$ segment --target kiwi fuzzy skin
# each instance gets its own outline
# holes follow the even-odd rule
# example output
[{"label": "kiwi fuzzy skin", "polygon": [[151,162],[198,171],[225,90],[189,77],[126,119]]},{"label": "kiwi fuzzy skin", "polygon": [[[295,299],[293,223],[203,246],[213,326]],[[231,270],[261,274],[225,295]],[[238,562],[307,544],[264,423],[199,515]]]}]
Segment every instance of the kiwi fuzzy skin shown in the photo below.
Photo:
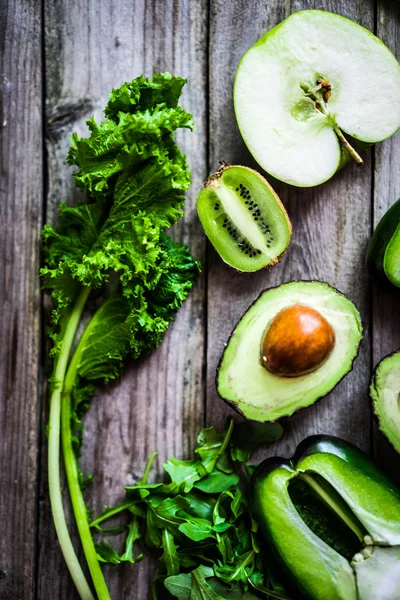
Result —
[{"label": "kiwi fuzzy skin", "polygon": [[[231,168],[242,168],[248,170],[259,178],[268,188],[274,197],[282,212],[288,225],[289,233],[289,239],[286,248],[276,257],[270,261],[270,262],[259,269],[260,271],[264,269],[269,269],[278,263],[287,250],[290,244],[292,233],[292,225],[285,207],[281,200],[267,180],[257,171],[249,167],[242,165],[231,165],[222,160],[220,162],[221,166],[218,170],[211,174],[205,181],[203,185],[203,189],[213,187],[218,180],[222,177],[223,172]],[[248,271],[243,271],[229,264],[230,267],[241,273],[247,272]]]},{"label": "kiwi fuzzy skin", "polygon": [[[243,317],[259,299],[263,294],[274,289],[280,288],[282,284],[263,289],[253,302],[248,307],[234,327],[225,344],[225,348],[221,355],[216,371],[215,382],[216,388],[218,395],[229,407],[233,409],[241,416],[250,421],[234,401],[225,398],[218,392],[218,378],[225,352],[226,349],[239,324]],[[337,382],[327,393],[319,397],[311,404],[307,406],[295,409],[289,414],[282,415],[279,419],[272,420],[256,421],[265,423],[270,422],[276,422],[290,417],[302,410],[309,408],[319,402],[334,390],[341,382],[353,369],[354,363],[359,354],[362,337],[358,343],[351,363],[351,367]],[[336,288],[328,283],[317,280],[299,280],[301,279],[283,283],[320,283],[327,285],[339,295],[345,297],[347,300],[347,296]],[[360,315],[360,320],[362,329],[361,333],[363,334],[364,328]]]}]

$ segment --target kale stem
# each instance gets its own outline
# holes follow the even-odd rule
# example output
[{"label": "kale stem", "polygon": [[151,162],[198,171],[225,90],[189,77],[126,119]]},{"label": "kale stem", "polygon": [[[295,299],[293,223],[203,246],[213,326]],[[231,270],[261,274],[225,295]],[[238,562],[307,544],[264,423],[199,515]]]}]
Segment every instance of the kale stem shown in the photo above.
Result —
[{"label": "kale stem", "polygon": [[61,406],[61,435],[65,467],[67,476],[69,491],[74,514],[85,556],[96,592],[99,600],[111,600],[98,559],[93,539],[91,534],[87,511],[79,481],[79,469],[75,452],[73,446],[73,434],[71,429],[72,407],[72,392],[78,373],[79,362],[86,338],[90,333],[90,321],[76,347],[65,377]]},{"label": "kale stem", "polygon": [[84,287],[77,299],[75,304],[62,321],[62,344],[60,352],[55,361],[53,373],[53,389],[50,399],[49,431],[48,436],[48,471],[50,500],[54,523],[62,552],[72,578],[82,600],[95,600],[93,596],[73,547],[66,522],[62,499],[60,480],[60,427],[61,405],[61,394],[69,356],[77,328],[87,299],[91,288]]},{"label": "kale stem", "polygon": [[365,532],[352,516],[349,511],[344,509],[317,481],[313,476],[303,472],[299,473],[299,477],[309,485],[318,495],[337,515],[353,532],[362,543],[364,539]]}]

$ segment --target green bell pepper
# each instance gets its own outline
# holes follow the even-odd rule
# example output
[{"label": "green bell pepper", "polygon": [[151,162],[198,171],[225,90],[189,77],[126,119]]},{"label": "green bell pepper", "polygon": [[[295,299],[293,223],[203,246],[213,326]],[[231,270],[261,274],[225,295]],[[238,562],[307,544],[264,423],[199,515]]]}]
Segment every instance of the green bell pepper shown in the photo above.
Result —
[{"label": "green bell pepper", "polygon": [[[251,505],[253,514],[260,526],[269,545],[293,584],[304,597],[313,600],[400,600],[400,492],[365,453],[341,439],[329,436],[312,436],[303,441],[298,447],[292,460],[270,458],[261,463],[251,478]],[[331,545],[330,540],[312,530],[303,519],[290,493],[290,484],[300,481],[332,513],[334,521],[338,518],[355,542],[356,551],[350,560]]]}]

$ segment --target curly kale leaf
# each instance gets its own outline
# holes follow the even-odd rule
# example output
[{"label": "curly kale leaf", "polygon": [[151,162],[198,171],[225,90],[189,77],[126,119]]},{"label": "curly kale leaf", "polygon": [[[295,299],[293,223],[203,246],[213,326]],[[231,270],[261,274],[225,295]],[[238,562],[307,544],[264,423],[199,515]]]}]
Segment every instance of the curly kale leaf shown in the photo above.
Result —
[{"label": "curly kale leaf", "polygon": [[41,272],[44,288],[49,289],[55,301],[53,337],[57,349],[57,335],[59,319],[73,303],[82,285],[97,288],[107,284],[111,273],[115,273],[130,300],[131,319],[145,331],[154,333],[153,340],[143,343],[132,341],[133,356],[138,356],[142,349],[151,349],[158,344],[174,313],[181,305],[196,277],[198,267],[185,246],[173,243],[164,232],[183,215],[184,193],[190,187],[190,176],[185,157],[174,142],[173,133],[177,127],[192,127],[192,117],[177,105],[185,80],[161,73],[151,81],[142,76],[112,92],[105,112],[107,119],[98,126],[92,117],[87,123],[91,132],[90,138],[73,138],[68,160],[80,169],[74,173],[75,184],[91,193],[90,200],[72,208],[61,203],[59,224],[56,228],[46,225],[43,231],[45,265]]},{"label": "curly kale leaf", "polygon": [[94,195],[102,195],[111,193],[116,183],[116,176],[130,167],[150,158],[160,156],[165,145],[171,150],[175,147],[172,135],[178,127],[193,129],[193,120],[191,115],[177,105],[185,80],[166,74],[155,75],[152,81],[142,77],[124,85],[110,94],[110,99],[105,111],[106,120],[98,125],[92,117],[87,123],[91,134],[89,138],[80,138],[74,134],[67,159],[69,164],[77,166],[80,170],[73,174],[76,185]]}]

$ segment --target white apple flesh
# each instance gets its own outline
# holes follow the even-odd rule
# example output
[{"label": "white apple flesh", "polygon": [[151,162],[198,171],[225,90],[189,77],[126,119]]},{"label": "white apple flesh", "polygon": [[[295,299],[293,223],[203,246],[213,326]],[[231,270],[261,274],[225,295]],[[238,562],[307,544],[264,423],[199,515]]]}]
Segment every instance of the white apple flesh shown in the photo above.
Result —
[{"label": "white apple flesh", "polygon": [[239,63],[234,86],[234,106],[239,129],[248,148],[260,166],[276,178],[293,185],[305,187],[318,185],[329,179],[339,168],[342,145],[356,162],[363,162],[349,141],[349,136],[362,142],[373,143],[381,141],[393,135],[400,126],[400,65],[388,48],[372,33],[348,19],[325,11],[308,10],[295,13],[270,31],[248,50]]}]

